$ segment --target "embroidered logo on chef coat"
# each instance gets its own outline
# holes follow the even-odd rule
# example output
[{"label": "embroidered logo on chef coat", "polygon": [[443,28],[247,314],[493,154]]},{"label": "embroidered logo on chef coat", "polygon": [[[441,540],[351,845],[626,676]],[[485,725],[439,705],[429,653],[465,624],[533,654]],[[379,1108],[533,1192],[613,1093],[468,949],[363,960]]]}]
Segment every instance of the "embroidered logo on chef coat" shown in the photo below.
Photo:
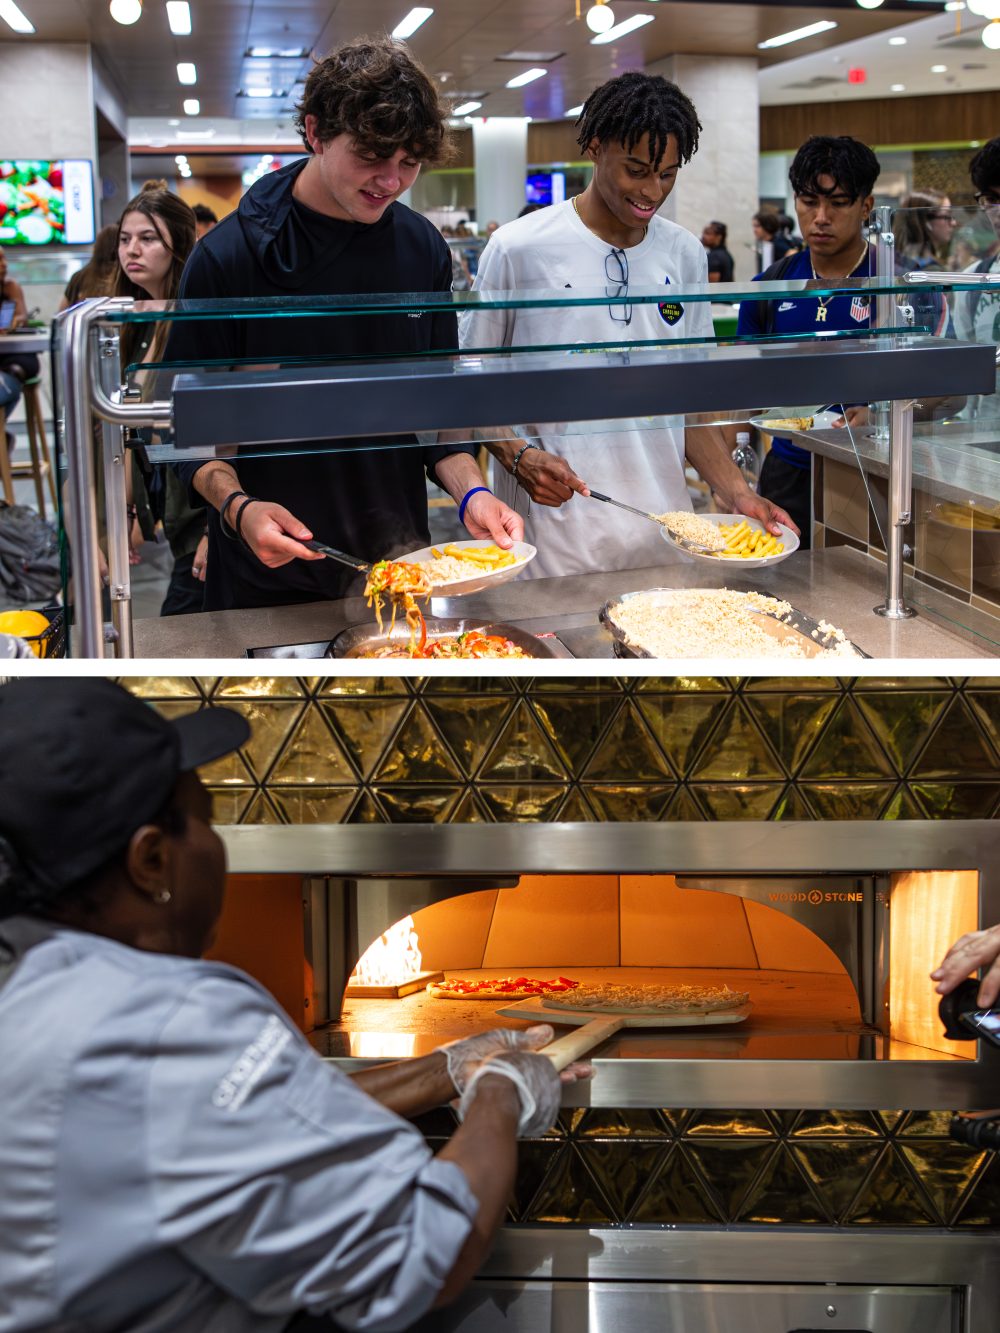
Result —
[{"label": "embroidered logo on chef coat", "polygon": [[870,313],[870,304],[867,298],[860,296],[855,296],[852,300],[850,311],[851,316],[854,321],[860,323],[868,321]]},{"label": "embroidered logo on chef coat", "polygon": [[[682,304],[678,302],[671,301],[662,303],[658,307],[661,317],[668,325],[672,327],[677,324],[684,314],[684,308]],[[664,275],[664,285],[670,285],[670,279],[668,275]]]},{"label": "embroidered logo on chef coat", "polygon": [[211,1102],[215,1107],[231,1112],[237,1111],[244,1103],[256,1085],[270,1069],[282,1051],[292,1039],[292,1032],[275,1016],[270,1016],[255,1039],[247,1046],[213,1091]]}]

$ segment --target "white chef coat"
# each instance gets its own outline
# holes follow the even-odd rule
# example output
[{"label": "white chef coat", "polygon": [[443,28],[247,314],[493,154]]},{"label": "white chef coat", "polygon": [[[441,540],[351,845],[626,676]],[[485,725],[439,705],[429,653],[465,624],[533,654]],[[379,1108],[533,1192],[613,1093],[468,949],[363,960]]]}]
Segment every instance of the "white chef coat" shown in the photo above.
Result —
[{"label": "white chef coat", "polygon": [[405,1329],[431,1306],[471,1229],[478,1205],[460,1168],[434,1158],[418,1130],[364,1094],[352,1080],[319,1058],[269,994],[246,974],[225,965],[135,950],[102,937],[23,917],[1,922],[0,972],[0,1332],[277,1333],[298,1310],[331,1315],[345,1330]]},{"label": "white chef coat", "polygon": [[[632,341],[713,337],[710,302],[670,303],[669,288],[707,282],[707,255],[699,239],[674,223],[654,215],[644,240],[627,251],[629,289],[665,286],[664,305],[632,304],[630,325],[620,322],[624,307],[603,305],[468,311],[459,319],[462,349],[580,343],[582,355],[591,344],[618,341],[626,349]],[[684,429],[678,418],[662,416],[627,421],[535,424],[519,428],[526,436],[539,435],[545,448],[562,456],[588,486],[652,513],[692,509],[684,475]],[[684,559],[664,542],[655,526],[611,506],[577,495],[558,509],[532,503],[506,470],[494,461],[493,484],[496,494],[526,517],[525,539],[538,547],[538,554],[525,573],[535,577],[644,566]],[[608,278],[618,273],[613,260],[605,267],[613,248],[588,230],[569,201],[540,210],[497,229],[482,254],[474,286],[479,292],[562,290],[622,292]]]}]

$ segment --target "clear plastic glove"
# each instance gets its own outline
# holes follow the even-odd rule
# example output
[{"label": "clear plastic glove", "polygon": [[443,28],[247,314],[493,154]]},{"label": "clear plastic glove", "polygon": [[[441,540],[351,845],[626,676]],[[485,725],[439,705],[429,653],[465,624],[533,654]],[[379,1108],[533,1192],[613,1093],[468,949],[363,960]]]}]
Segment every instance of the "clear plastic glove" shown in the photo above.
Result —
[{"label": "clear plastic glove", "polygon": [[508,1078],[517,1088],[521,1110],[517,1131],[518,1137],[533,1137],[546,1132],[555,1122],[560,1107],[562,1082],[550,1059],[522,1050],[499,1052],[478,1066],[469,1079],[458,1105],[459,1120],[463,1120],[476,1095],[479,1083],[486,1077],[497,1076]]},{"label": "clear plastic glove", "polygon": [[525,1030],[495,1029],[448,1043],[440,1048],[444,1052],[447,1063],[447,1071],[458,1095],[462,1094],[474,1072],[483,1062],[504,1051],[513,1050],[536,1051],[553,1041],[554,1031],[549,1024],[539,1024]]}]

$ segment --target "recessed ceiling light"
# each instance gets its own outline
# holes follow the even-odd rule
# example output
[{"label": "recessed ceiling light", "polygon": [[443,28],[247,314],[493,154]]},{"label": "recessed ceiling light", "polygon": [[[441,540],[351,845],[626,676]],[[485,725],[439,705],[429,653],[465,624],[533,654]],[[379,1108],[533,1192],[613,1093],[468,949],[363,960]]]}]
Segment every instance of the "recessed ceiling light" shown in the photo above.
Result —
[{"label": "recessed ceiling light", "polygon": [[583,111],[583,104],[567,109],[564,113],[565,117],[577,118]]},{"label": "recessed ceiling light", "polygon": [[192,31],[192,23],[190,7],[188,0],[167,0],[166,7],[169,28],[174,35],[190,35]]},{"label": "recessed ceiling light", "polygon": [[283,90],[277,90],[267,87],[253,87],[239,90],[237,96],[255,99],[268,99],[283,98],[287,96],[287,92]]},{"label": "recessed ceiling light", "polygon": [[896,92],[900,92],[905,91],[905,85],[900,83],[891,85],[891,91]]},{"label": "recessed ceiling light", "polygon": [[186,116],[198,116],[200,113],[200,101],[197,99],[185,99],[183,103],[183,111]]},{"label": "recessed ceiling light", "polygon": [[495,61],[527,64],[534,65],[548,64],[561,58],[564,53],[559,51],[517,50],[512,50],[493,57]]},{"label": "recessed ceiling light", "polygon": [[907,44],[908,39],[904,36],[894,36],[889,38],[889,45],[899,46]]},{"label": "recessed ceiling light", "polygon": [[947,66],[942,64],[937,64],[930,67],[930,72],[937,74],[947,72]]},{"label": "recessed ceiling light", "polygon": [[626,35],[653,21],[654,15],[636,15],[617,24],[606,32],[599,34],[591,39],[591,44],[604,44],[613,42]]},{"label": "recessed ceiling light", "polygon": [[838,26],[835,21],[823,20],[770,38],[758,44],[758,49],[770,49],[808,38],[833,29]]},{"label": "recessed ceiling light", "polygon": [[420,28],[434,13],[433,8],[423,7],[415,7],[400,21],[392,31],[392,37],[400,40],[408,38]]},{"label": "recessed ceiling light", "polygon": [[180,154],[175,156],[175,161],[178,166],[182,166],[187,164],[187,158],[185,154]]},{"label": "recessed ceiling light", "polygon": [[955,12],[963,10],[966,8],[965,0],[948,0],[943,9],[949,12]]},{"label": "recessed ceiling light", "polygon": [[309,54],[308,48],[299,47],[278,49],[274,48],[253,46],[247,49],[245,53],[246,58],[262,59],[283,58],[287,59],[304,58]]},{"label": "recessed ceiling light", "polygon": [[452,116],[461,116],[470,114],[480,109],[482,105],[482,101],[471,100],[453,108]]},{"label": "recessed ceiling light", "polygon": [[114,21],[124,26],[130,26],[139,20],[142,15],[141,0],[111,0],[109,7],[110,15]]},{"label": "recessed ceiling light", "polygon": [[176,69],[179,82],[183,85],[194,85],[197,81],[196,67],[194,63],[186,62],[177,63]]},{"label": "recessed ceiling light", "polygon": [[881,6],[884,0],[856,0],[858,6],[864,9],[871,10],[875,9]]},{"label": "recessed ceiling light", "polygon": [[547,75],[547,69],[541,68],[532,68],[514,77],[506,83],[506,88],[516,88],[524,86],[538,79]]},{"label": "recessed ceiling light", "polygon": [[24,34],[34,34],[36,30],[29,20],[12,0],[0,0],[0,17],[13,31]]}]

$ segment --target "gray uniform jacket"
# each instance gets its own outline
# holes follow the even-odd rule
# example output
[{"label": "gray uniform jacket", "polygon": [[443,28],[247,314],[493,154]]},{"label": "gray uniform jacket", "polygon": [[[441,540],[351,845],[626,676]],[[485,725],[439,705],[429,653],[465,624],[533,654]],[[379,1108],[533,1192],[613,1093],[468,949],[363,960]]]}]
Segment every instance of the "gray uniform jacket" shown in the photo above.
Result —
[{"label": "gray uniform jacket", "polygon": [[348,1330],[402,1330],[430,1308],[469,1233],[477,1204],[459,1167],[434,1159],[418,1130],[365,1095],[348,1077],[321,1061],[269,994],[243,972],[224,965],[134,950],[107,939],[15,917],[0,924],[0,971],[0,1333],[181,1333],[273,1333],[299,1310],[330,1315]]}]

